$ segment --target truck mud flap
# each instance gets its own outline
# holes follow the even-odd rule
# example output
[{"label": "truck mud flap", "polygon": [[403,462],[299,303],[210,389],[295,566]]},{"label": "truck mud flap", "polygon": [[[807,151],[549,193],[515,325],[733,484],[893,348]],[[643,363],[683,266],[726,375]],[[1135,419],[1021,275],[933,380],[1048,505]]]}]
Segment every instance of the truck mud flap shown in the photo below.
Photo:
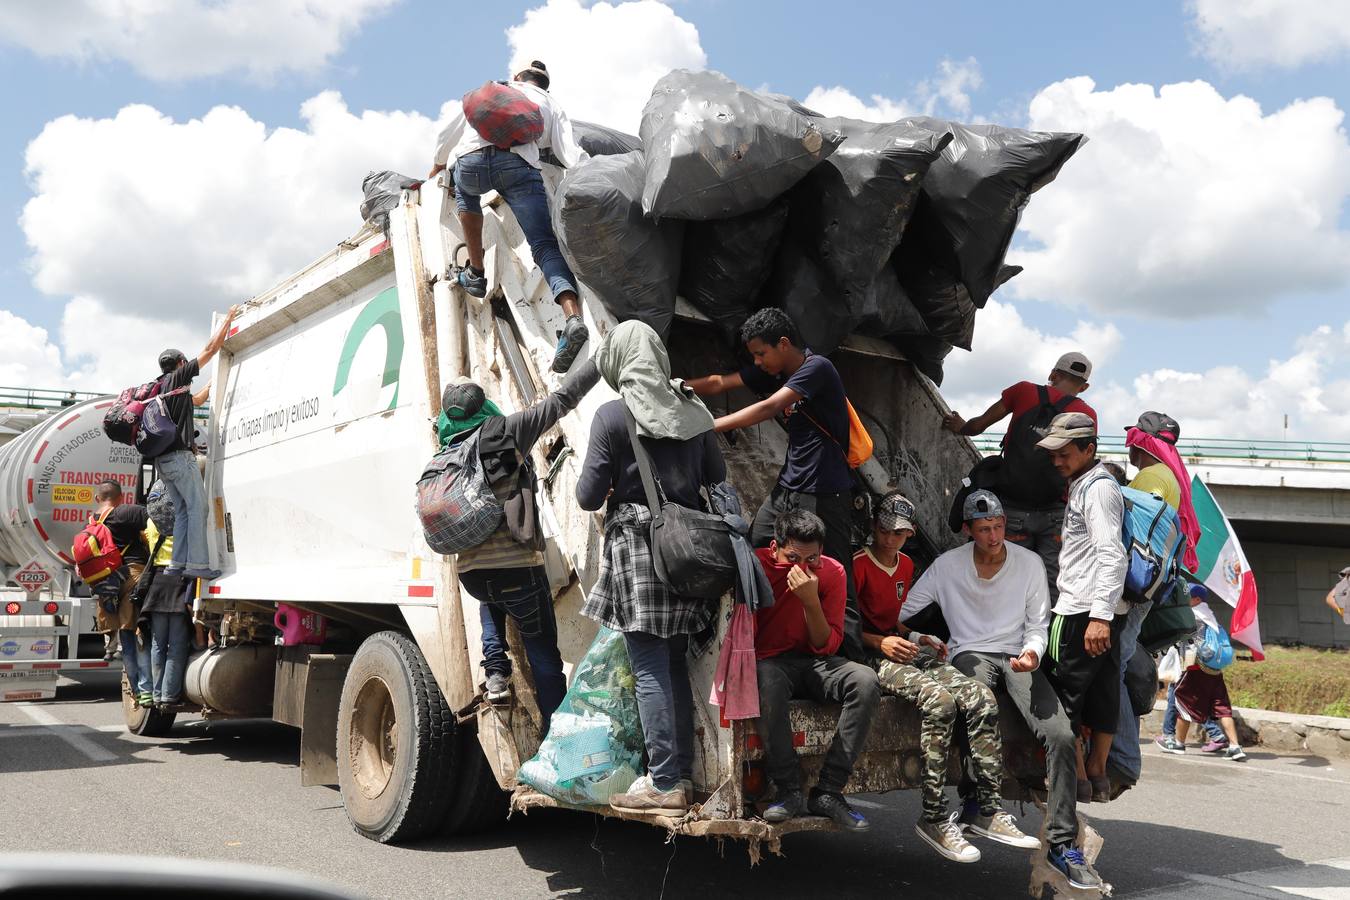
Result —
[{"label": "truck mud flap", "polygon": [[308,646],[279,647],[273,699],[273,720],[301,729],[300,770],[302,786],[337,785],[336,743],[338,710],[344,678],[353,657],[349,654],[329,654],[313,652]]},{"label": "truck mud flap", "polygon": [[478,740],[499,787],[510,792],[517,787],[516,776],[522,763],[532,757],[540,745],[539,729],[517,700],[509,705],[499,705],[483,702],[478,705],[476,713]]}]

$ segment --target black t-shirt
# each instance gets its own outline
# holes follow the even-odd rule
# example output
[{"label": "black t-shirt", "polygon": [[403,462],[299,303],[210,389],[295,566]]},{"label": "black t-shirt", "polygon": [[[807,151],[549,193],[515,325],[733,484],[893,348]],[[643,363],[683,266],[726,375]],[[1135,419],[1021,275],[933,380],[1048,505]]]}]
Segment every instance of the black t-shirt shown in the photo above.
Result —
[{"label": "black t-shirt", "polygon": [[163,375],[160,380],[162,384],[161,394],[186,386],[189,390],[179,395],[169,398],[165,401],[171,416],[177,425],[177,436],[174,442],[164,453],[193,449],[195,426],[193,415],[193,406],[190,388],[192,381],[199,373],[200,368],[197,358],[189,358],[185,364],[172,372]]},{"label": "black t-shirt", "polygon": [[[786,490],[804,493],[836,493],[851,490],[852,481],[846,457],[848,448],[849,422],[844,388],[837,370],[828,359],[808,351],[803,364],[788,377],[771,375],[752,365],[741,368],[740,375],[746,387],[757,394],[767,396],[786,386],[805,398],[785,410],[788,444],[787,454],[777,483]],[[833,438],[824,434],[825,428]]]},{"label": "black t-shirt", "polygon": [[137,504],[123,503],[115,508],[104,520],[104,524],[109,530],[117,547],[121,550],[124,562],[147,562],[149,555],[142,533],[145,529],[148,521],[146,507]]}]

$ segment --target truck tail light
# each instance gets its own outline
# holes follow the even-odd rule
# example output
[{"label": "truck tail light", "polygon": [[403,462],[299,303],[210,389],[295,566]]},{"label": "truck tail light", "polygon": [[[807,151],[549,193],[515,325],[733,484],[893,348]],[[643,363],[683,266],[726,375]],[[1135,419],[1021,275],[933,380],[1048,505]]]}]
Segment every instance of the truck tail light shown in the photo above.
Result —
[{"label": "truck tail light", "polygon": [[7,615],[18,615],[21,608],[19,603],[11,601],[6,604],[5,611]]},{"label": "truck tail light", "polygon": [[57,602],[53,601],[49,601],[44,606],[44,614],[53,615],[57,614],[59,608]]}]

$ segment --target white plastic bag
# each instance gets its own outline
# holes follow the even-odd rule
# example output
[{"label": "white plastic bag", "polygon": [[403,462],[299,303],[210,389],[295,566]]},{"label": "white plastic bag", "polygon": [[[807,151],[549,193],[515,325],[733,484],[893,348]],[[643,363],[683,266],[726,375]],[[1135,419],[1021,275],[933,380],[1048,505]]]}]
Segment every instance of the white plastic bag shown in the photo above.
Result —
[{"label": "white plastic bag", "polygon": [[1183,670],[1182,661],[1176,645],[1168,649],[1158,664],[1158,680],[1165,684],[1171,684],[1180,680]]}]

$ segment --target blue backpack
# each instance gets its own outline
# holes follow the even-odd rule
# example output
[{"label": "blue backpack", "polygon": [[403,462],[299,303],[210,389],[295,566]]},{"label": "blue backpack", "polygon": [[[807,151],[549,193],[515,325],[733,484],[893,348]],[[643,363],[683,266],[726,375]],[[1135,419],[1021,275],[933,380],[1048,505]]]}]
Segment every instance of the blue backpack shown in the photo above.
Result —
[{"label": "blue backpack", "polygon": [[1159,599],[1177,575],[1178,561],[1183,545],[1184,535],[1180,532],[1176,511],[1163,500],[1154,494],[1127,487],[1121,487],[1125,505],[1122,536],[1128,556],[1128,565],[1125,584],[1125,598],[1131,602],[1140,603]]},{"label": "blue backpack", "polygon": [[1217,629],[1206,627],[1204,636],[1196,652],[1196,660],[1202,670],[1210,674],[1219,674],[1234,661],[1234,651],[1228,635],[1221,626]]}]

